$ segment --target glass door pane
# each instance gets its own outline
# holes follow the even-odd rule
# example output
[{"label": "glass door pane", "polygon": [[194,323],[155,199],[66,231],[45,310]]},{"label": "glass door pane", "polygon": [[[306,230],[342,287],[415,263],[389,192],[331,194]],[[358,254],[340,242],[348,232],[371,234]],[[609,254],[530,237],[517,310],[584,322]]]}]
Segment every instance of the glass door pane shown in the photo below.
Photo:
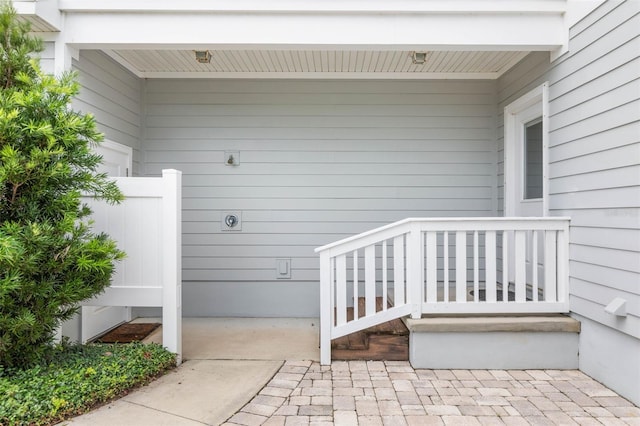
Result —
[{"label": "glass door pane", "polygon": [[543,146],[542,141],[542,122],[540,118],[530,122],[525,125],[524,162],[524,182],[523,194],[525,200],[542,198],[543,194],[543,181],[542,170],[543,172],[542,162],[543,158],[542,151]]}]

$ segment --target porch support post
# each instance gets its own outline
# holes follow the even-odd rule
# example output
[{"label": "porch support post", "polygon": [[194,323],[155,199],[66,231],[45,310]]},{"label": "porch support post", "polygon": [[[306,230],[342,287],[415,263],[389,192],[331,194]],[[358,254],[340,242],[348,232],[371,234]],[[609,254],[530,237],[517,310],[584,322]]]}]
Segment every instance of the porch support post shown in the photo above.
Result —
[{"label": "porch support post", "polygon": [[[62,40],[62,36],[59,34],[54,43],[54,47],[55,51],[54,56],[54,70],[47,69],[43,71],[49,72],[53,71],[56,76],[59,76],[72,69],[72,59],[77,59],[77,51],[66,45]],[[57,328],[54,334],[54,342],[59,343],[61,342],[63,337],[62,324],[60,324]],[[81,342],[85,344],[85,338],[81,336]]]},{"label": "porch support post", "polygon": [[79,60],[79,51],[76,49],[68,45],[62,33],[59,33],[54,42],[55,49],[54,66],[54,74],[58,76],[72,69],[73,59]]},{"label": "porch support post", "polygon": [[328,251],[320,253],[320,361],[322,365],[331,365],[331,320],[332,316],[331,289],[331,263]]},{"label": "porch support post", "polygon": [[182,332],[181,289],[182,282],[181,251],[182,244],[181,237],[181,184],[182,172],[175,170],[163,170],[163,199],[162,203],[163,213],[163,230],[162,243],[163,257],[162,284],[163,288],[162,303],[162,315],[163,345],[170,351],[176,353],[176,361],[179,366],[182,360]]},{"label": "porch support post", "polygon": [[422,285],[422,246],[421,229],[419,223],[413,222],[410,229],[407,240],[407,284],[408,302],[411,306],[411,317],[417,319],[421,317],[422,313],[422,302],[423,298]]}]

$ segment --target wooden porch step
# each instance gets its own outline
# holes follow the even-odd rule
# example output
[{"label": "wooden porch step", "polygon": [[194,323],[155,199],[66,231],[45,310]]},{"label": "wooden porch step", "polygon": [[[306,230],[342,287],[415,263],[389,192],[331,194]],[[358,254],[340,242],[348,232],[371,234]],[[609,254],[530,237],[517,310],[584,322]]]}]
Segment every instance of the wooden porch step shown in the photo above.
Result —
[{"label": "wooden porch step", "polygon": [[[409,360],[409,332],[402,319],[396,319],[337,339],[332,341],[332,360]],[[365,298],[359,298],[359,317],[362,317],[365,310]],[[376,298],[376,311],[382,310],[382,298]],[[349,308],[347,312],[348,321],[353,319],[353,308]]]}]

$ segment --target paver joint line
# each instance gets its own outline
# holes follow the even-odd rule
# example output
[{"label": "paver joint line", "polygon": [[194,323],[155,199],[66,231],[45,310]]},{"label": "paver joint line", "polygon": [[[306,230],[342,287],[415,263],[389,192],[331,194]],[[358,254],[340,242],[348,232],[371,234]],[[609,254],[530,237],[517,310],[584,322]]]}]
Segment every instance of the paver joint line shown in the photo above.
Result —
[{"label": "paver joint line", "polygon": [[407,361],[336,361],[330,366],[320,366],[316,361],[287,361],[265,387],[242,409],[228,420],[227,424],[252,425],[361,425],[543,425],[640,425],[640,409],[611,390],[580,372],[571,370],[414,370]]}]

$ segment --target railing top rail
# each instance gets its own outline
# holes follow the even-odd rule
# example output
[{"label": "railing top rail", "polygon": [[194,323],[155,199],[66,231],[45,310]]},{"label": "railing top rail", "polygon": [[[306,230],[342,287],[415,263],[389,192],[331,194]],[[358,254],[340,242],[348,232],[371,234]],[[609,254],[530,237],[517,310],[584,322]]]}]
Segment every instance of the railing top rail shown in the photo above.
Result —
[{"label": "railing top rail", "polygon": [[[315,252],[318,253],[332,249],[341,246],[345,245],[352,242],[366,239],[371,236],[384,233],[385,231],[407,227],[406,226],[410,223],[415,219],[408,218],[377,228],[368,231],[322,246],[315,249]],[[404,232],[398,232],[399,235]]]},{"label": "railing top rail", "polygon": [[[421,231],[461,231],[522,230],[562,230],[567,228],[570,221],[570,217],[452,217],[448,218],[408,218],[356,235],[316,248],[314,252],[319,253],[334,249],[353,246],[358,242],[370,245],[378,236],[380,240],[390,238],[410,231],[412,226],[418,226]],[[346,252],[352,248],[346,248]]]}]

